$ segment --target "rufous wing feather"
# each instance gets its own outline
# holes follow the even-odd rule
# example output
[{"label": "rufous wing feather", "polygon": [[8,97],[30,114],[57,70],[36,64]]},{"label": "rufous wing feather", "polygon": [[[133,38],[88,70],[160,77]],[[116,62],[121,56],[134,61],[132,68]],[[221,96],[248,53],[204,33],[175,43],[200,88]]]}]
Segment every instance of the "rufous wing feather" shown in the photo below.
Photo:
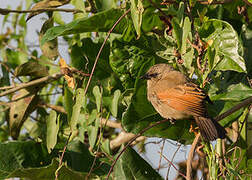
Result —
[{"label": "rufous wing feather", "polygon": [[206,112],[204,104],[204,100],[206,97],[205,93],[196,86],[196,85],[187,83],[189,84],[181,85],[179,85],[173,88],[170,88],[163,92],[157,93],[158,98],[161,102],[165,103],[172,108],[176,109],[176,110],[185,112],[190,115],[197,116],[205,116]]}]

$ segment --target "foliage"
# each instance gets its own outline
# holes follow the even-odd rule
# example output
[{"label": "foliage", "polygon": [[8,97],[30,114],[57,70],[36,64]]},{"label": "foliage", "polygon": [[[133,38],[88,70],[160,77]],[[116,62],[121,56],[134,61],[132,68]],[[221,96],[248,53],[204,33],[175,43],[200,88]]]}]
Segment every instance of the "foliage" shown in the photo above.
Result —
[{"label": "foliage", "polygon": [[[252,9],[250,1],[209,1],[190,0],[186,1],[136,0],[125,1],[111,0],[84,1],[80,0],[51,1],[45,0],[39,2],[26,0],[26,8],[33,4],[33,12],[27,15],[20,13],[13,14],[0,8],[0,14],[4,14],[0,37],[1,82],[0,139],[0,178],[18,177],[34,179],[53,179],[56,175],[60,179],[104,179],[108,173],[114,160],[123,147],[122,143],[112,149],[112,144],[121,136],[115,128],[136,134],[145,128],[162,119],[146,99],[146,82],[139,78],[153,65],[159,63],[167,63],[191,78],[208,93],[213,103],[208,105],[210,117],[216,117],[246,99],[252,96],[252,54]],[[252,173],[251,136],[252,115],[249,107],[243,107],[219,122],[228,129],[228,139],[225,144],[226,154],[206,143],[204,149],[208,166],[211,170],[208,175],[213,179],[218,177],[246,179]],[[115,179],[161,179],[160,175],[132,148],[127,148],[116,164],[113,175]],[[74,15],[72,22],[66,23],[57,11],[46,12],[48,18],[44,23],[39,34],[39,45],[42,53],[37,49],[31,51],[25,40],[27,36],[27,21],[37,18],[38,10],[58,7],[69,3],[83,12]],[[149,137],[159,137],[174,140],[183,144],[191,144],[195,135],[189,131],[191,122],[187,120],[177,121],[174,125],[169,122],[164,123],[147,130],[143,135]],[[70,58],[65,65],[58,65],[55,60],[59,59],[58,37],[63,37],[68,46]],[[107,34],[116,23],[116,25],[105,44],[96,64],[96,58]],[[67,141],[66,149],[63,159],[59,158]],[[118,22],[117,21],[130,7],[130,12]],[[220,167],[219,155],[224,159]],[[7,24],[12,19],[10,29]],[[25,82],[32,83],[28,87]],[[111,119],[116,119],[114,123]]]}]

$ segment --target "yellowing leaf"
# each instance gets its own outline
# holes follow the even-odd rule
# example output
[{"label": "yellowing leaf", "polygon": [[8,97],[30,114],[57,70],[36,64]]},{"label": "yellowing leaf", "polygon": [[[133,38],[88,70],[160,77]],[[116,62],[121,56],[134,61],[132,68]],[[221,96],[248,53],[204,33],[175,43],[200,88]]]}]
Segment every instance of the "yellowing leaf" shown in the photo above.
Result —
[{"label": "yellowing leaf", "polygon": [[67,81],[68,87],[72,88],[73,90],[75,86],[75,82],[71,72],[70,68],[67,64],[63,58],[61,58],[59,62],[60,67],[61,71],[64,75],[65,80]]},{"label": "yellowing leaf", "polygon": [[68,68],[68,66],[63,58],[60,58],[59,62],[60,68]]},{"label": "yellowing leaf", "polygon": [[213,1],[214,0],[208,0],[208,2],[210,5]]},{"label": "yellowing leaf", "polygon": [[69,87],[73,89],[74,89],[75,85],[74,78],[70,76],[66,75],[64,75],[65,80],[66,80]]},{"label": "yellowing leaf", "polygon": [[208,46],[211,46],[213,44],[213,40],[211,39],[210,38],[207,42]]}]

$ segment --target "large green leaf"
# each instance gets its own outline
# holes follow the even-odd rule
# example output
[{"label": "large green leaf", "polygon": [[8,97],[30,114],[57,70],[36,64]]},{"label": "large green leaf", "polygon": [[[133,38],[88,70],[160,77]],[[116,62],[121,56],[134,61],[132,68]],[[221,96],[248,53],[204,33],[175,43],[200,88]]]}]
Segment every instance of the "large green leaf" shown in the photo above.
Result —
[{"label": "large green leaf", "polygon": [[[240,103],[245,99],[252,96],[252,89],[241,83],[237,84],[231,85],[226,89],[226,91],[219,94],[211,95],[210,99],[215,102],[213,102],[213,105],[209,105],[209,115],[212,117],[214,117],[225,112],[233,107],[239,103]],[[240,109],[234,113],[233,113],[227,117],[221,120],[220,123],[225,126],[229,125],[230,124],[234,121],[240,116],[244,109],[245,108],[242,108]]]},{"label": "large green leaf", "polygon": [[[0,178],[6,179],[4,178],[18,177],[25,178],[42,180],[43,179],[55,179],[55,172],[58,168],[59,165],[58,160],[54,159],[58,155],[54,152],[49,155],[46,149],[42,144],[31,141],[22,142],[14,141],[12,142],[4,143],[0,143]],[[62,166],[59,171],[59,179],[84,179],[88,173],[93,162],[94,158],[90,153],[87,146],[83,144],[78,141],[73,141],[69,143],[66,151],[64,159],[67,163]],[[96,176],[93,174],[97,174],[98,176],[102,176],[106,175],[109,169],[109,165],[106,164],[97,159],[92,173],[91,174],[90,178]]]},{"label": "large green leaf", "polygon": [[41,167],[49,164],[50,162],[50,155],[48,155],[46,148],[39,143],[37,143],[32,141],[20,142],[14,141],[12,142],[4,143],[0,143],[0,177],[3,178],[11,177],[15,177],[16,176],[11,176],[12,173],[19,169],[32,168],[37,167]]},{"label": "large green leaf", "polygon": [[131,16],[135,29],[137,33],[138,37],[140,37],[141,31],[142,20],[143,10],[144,12],[143,4],[141,0],[131,0]]},{"label": "large green leaf", "polygon": [[15,76],[30,76],[41,77],[49,75],[48,70],[46,66],[42,65],[36,61],[29,61],[25,63],[20,65],[21,66],[16,67],[15,72]]},{"label": "large green leaf", "polygon": [[213,20],[207,20],[209,21],[203,23],[201,27],[199,27],[199,32],[200,38],[207,42],[211,40],[213,42],[211,46],[214,50],[215,54],[212,59],[209,59],[210,70],[223,70],[221,71],[231,70],[239,72],[246,72],[246,68],[245,66],[244,59],[239,55],[238,50],[238,42],[239,42],[237,33],[236,32],[230,24],[224,21],[215,19],[211,19]]},{"label": "large green leaf", "polygon": [[126,149],[126,150],[118,160],[115,166],[115,170],[114,177],[116,180],[124,179],[149,180],[162,180],[162,178],[146,161],[140,157],[138,153],[137,153],[130,147]]},{"label": "large green leaf", "polygon": [[[108,32],[118,19],[123,13],[123,10],[119,9],[111,9],[109,10],[103,11],[89,17],[86,17],[75,20],[68,24],[51,28],[46,32],[41,41],[42,46],[45,42],[46,42],[54,39],[59,36],[87,32]],[[115,33],[119,33],[121,34],[123,32],[126,25],[126,20],[122,19],[118,25],[116,27],[113,32]]]},{"label": "large green leaf", "polygon": [[59,118],[57,118],[57,114],[56,111],[52,110],[51,111],[49,117],[48,117],[46,122],[47,124],[47,128],[46,141],[48,152],[51,153],[52,149],[53,149],[57,142],[57,138],[59,129]]},{"label": "large green leaf", "polygon": [[83,106],[84,102],[85,95],[84,94],[84,89],[79,88],[78,90],[77,88],[76,95],[76,100],[74,106],[72,108],[72,114],[71,119],[69,125],[70,123],[70,128],[72,132],[76,129],[76,126],[79,120],[79,118],[82,106]]},{"label": "large green leaf", "polygon": [[252,89],[249,87],[241,83],[233,85],[231,85],[229,87],[225,93],[218,94],[212,97],[211,96],[211,100],[216,100],[233,101],[241,101],[251,96],[252,96]]},{"label": "large green leaf", "polygon": [[246,66],[248,73],[249,78],[252,78],[252,27],[250,26],[243,25],[242,27],[242,31],[241,35],[243,43],[245,53],[244,56],[246,62]]},{"label": "large green leaf", "polygon": [[[40,48],[44,56],[48,57],[50,59],[55,60],[59,54],[58,51],[58,39],[56,38],[53,39],[44,43],[43,46],[40,42]],[[54,19],[53,18],[49,18],[49,19],[45,21],[40,31],[39,36],[39,40],[41,40],[48,29],[53,27],[54,23]]]},{"label": "large green leaf", "polygon": [[119,39],[113,41],[112,48],[112,49],[109,60],[110,60],[110,65],[122,82],[123,86],[127,88],[130,88],[134,86],[135,79],[137,78],[140,69],[143,64],[147,62],[151,63],[151,62],[160,60],[155,54],[156,51],[163,50],[164,48],[155,37],[145,36],[142,35],[140,39],[138,40],[133,40],[129,42],[127,42],[123,41],[123,38]]},{"label": "large green leaf", "polygon": [[37,93],[40,88],[39,86],[33,86],[28,88],[19,90],[15,95],[13,95],[10,109],[9,118],[9,125],[11,136],[15,139],[17,139],[19,135],[21,128],[23,124],[28,117],[36,108],[36,104],[38,103],[39,99]]}]

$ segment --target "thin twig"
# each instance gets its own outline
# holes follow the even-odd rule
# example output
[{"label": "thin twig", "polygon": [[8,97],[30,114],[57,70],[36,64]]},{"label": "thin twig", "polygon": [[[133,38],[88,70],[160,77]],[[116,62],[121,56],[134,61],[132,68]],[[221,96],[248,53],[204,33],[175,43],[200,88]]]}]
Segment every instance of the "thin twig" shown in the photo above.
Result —
[{"label": "thin twig", "polygon": [[[100,126],[99,137],[97,143],[98,146],[96,152],[99,152],[100,150],[101,142],[103,135],[104,131],[104,127],[106,124],[106,122],[104,126],[101,123]],[[95,153],[95,157],[93,161],[90,169],[86,177],[84,178],[87,180],[88,180],[89,177],[94,169],[96,161],[98,157],[97,153],[96,155]],[[101,121],[103,115],[102,112],[103,106],[103,102],[101,98],[100,108],[100,112],[99,110],[100,116],[99,118],[101,119],[98,121]],[[103,94],[102,95],[103,91],[102,87],[100,87],[101,91],[101,97]],[[106,121],[109,117],[109,112],[106,119]]]},{"label": "thin twig", "polygon": [[166,119],[156,122],[153,124],[147,127],[142,130],[129,141],[121,151],[116,158],[112,164],[110,169],[106,178],[106,180],[108,180],[110,175],[111,174],[116,163],[120,157],[127,148],[128,147],[130,146],[132,142],[133,142],[144,133],[148,130],[156,126],[165,122],[169,122],[171,120],[167,119]]},{"label": "thin twig", "polygon": [[176,150],[173,155],[170,163],[169,163],[166,177],[166,180],[168,180],[169,172],[170,172],[171,162],[172,164],[173,162],[173,161],[175,157],[175,156],[180,148],[182,144],[179,144],[177,149]]},{"label": "thin twig", "polygon": [[[113,150],[119,147],[123,144],[128,142],[133,138],[135,137],[135,134],[131,133],[127,133],[123,131],[116,137],[116,138],[110,141],[110,149]],[[136,141],[138,141],[138,142],[143,140],[146,138],[143,136],[141,136],[137,138]]]},{"label": "thin twig", "polygon": [[116,122],[109,120],[108,120],[104,118],[101,119],[101,124],[105,126],[106,125],[108,127],[122,129],[121,123]]},{"label": "thin twig", "polygon": [[252,103],[252,96],[246,99],[240,103],[236,105],[230,109],[214,118],[216,121],[219,121],[223,119],[233,113],[237,111],[243,107],[247,106]]},{"label": "thin twig", "polygon": [[90,75],[85,89],[84,94],[86,94],[91,81],[96,67],[98,60],[105,45],[110,35],[119,22],[130,12],[130,9],[128,9],[115,23],[110,30],[109,30],[107,35],[97,55],[95,61]]},{"label": "thin twig", "polygon": [[[205,1],[201,0],[196,1],[201,4],[208,5],[224,4],[225,4],[233,2],[232,1],[232,0],[217,1],[213,1],[210,3],[206,0]],[[165,0],[160,4],[178,4],[178,2],[174,0]],[[243,0],[246,1],[248,0]]]},{"label": "thin twig", "polygon": [[177,169],[175,165],[169,160],[168,159],[167,157],[162,154],[161,154],[164,158],[167,162],[168,161],[169,164],[173,166],[176,171],[183,177],[186,179],[186,176],[182,173],[178,170],[180,169]]},{"label": "thin twig", "polygon": [[40,101],[42,102],[38,102],[40,103],[36,105],[39,107],[46,107],[54,110],[61,113],[66,114],[67,114],[66,109],[65,111],[64,107],[51,104],[47,104],[47,103]]},{"label": "thin twig", "polygon": [[187,169],[186,178],[187,180],[191,180],[192,179],[191,176],[192,168],[192,164],[194,153],[196,146],[198,143],[200,137],[200,133],[198,133],[194,140],[192,146],[191,144],[191,148],[188,156],[187,163]]},{"label": "thin twig", "polygon": [[45,8],[26,10],[16,10],[6,9],[0,8],[0,14],[5,15],[11,13],[27,13],[42,12],[48,12],[57,11],[66,12],[79,13],[83,13],[83,11],[78,9],[71,9],[55,8]]},{"label": "thin twig", "polygon": [[61,77],[64,74],[58,73],[44,77],[28,82],[22,83],[17,86],[16,87],[5,91],[1,93],[0,92],[0,97],[5,96],[9,94],[13,93],[21,89],[36,85],[47,82],[53,80],[55,80]]},{"label": "thin twig", "polygon": [[[65,154],[68,143],[72,134],[72,132],[70,132],[70,133],[67,140],[62,153],[60,159],[59,166],[58,167],[60,168],[62,166],[64,154]],[[55,175],[55,180],[59,180],[58,179],[59,172],[58,174],[59,171],[57,171]]]},{"label": "thin twig", "polygon": [[161,153],[160,151],[160,156],[158,168],[158,173],[161,167],[161,164],[163,152],[164,147],[165,143],[165,141],[163,138],[163,142],[161,148],[160,146]]}]

